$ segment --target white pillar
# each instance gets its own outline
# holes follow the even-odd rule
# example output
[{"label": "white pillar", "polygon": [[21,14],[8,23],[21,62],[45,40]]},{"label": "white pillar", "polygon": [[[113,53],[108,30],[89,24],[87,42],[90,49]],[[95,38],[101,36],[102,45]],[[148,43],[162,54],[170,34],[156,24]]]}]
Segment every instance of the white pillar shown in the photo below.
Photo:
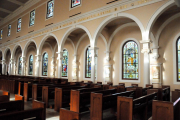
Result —
[{"label": "white pillar", "polygon": [[[89,48],[91,51],[91,56],[92,54],[91,59],[91,81],[95,83],[96,79],[95,76],[96,72],[95,74],[96,70],[95,69],[97,68],[94,68],[98,66],[96,66],[97,62],[96,64],[96,58],[98,57],[97,52],[98,52],[98,48],[96,47],[93,47]],[[96,76],[97,78],[97,75]]]},{"label": "white pillar", "polygon": [[74,54],[73,66],[73,70],[72,74],[73,78],[74,79],[72,80],[77,82],[79,77],[78,74],[78,62],[77,64],[78,60],[77,59],[78,55],[76,54]]},{"label": "white pillar", "polygon": [[25,69],[26,57],[22,57],[22,68],[21,75],[23,75],[24,77],[25,73]]},{"label": "white pillar", "polygon": [[55,57],[52,57],[52,67],[51,65],[52,69],[52,77],[56,78],[55,77]]},{"label": "white pillar", "polygon": [[9,64],[11,64],[11,68],[10,75],[15,75],[14,69],[16,68],[14,67],[15,65],[14,59],[11,59],[11,63]]},{"label": "white pillar", "polygon": [[105,61],[104,66],[104,81],[105,83],[110,82],[112,82],[112,72],[111,67],[112,65],[110,63],[110,51],[105,51],[106,57],[104,63]]},{"label": "white pillar", "polygon": [[146,84],[150,84],[150,58],[149,60],[150,56],[149,58],[150,48],[150,42],[152,41],[148,40],[143,40],[139,42],[143,43],[143,48],[141,52],[144,53],[144,68],[143,72],[144,70],[143,76],[144,74],[144,80],[143,78],[144,82],[144,86],[145,88]]},{"label": "white pillar", "polygon": [[58,78],[61,78],[62,68],[62,63],[63,55],[63,51],[57,53],[58,55],[58,61],[59,59],[58,64]]},{"label": "white pillar", "polygon": [[37,59],[36,60],[36,71],[35,75],[39,77],[40,75],[40,69],[41,59],[41,55],[36,55]]},{"label": "white pillar", "polygon": [[2,74],[5,74],[5,60],[2,60]]}]

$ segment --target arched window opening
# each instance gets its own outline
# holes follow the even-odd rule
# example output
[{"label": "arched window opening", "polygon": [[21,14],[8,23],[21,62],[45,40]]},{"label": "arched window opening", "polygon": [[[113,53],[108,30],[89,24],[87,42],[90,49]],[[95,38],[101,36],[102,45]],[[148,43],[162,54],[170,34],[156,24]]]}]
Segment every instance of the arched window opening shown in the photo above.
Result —
[{"label": "arched window opening", "polygon": [[18,68],[18,74],[21,75],[22,71],[22,57],[20,55],[19,59]]},{"label": "arched window opening", "polygon": [[32,75],[33,73],[33,55],[30,55],[29,60],[29,75]]},{"label": "arched window opening", "polygon": [[43,76],[47,76],[48,68],[48,54],[46,53],[44,53],[43,57],[42,70],[42,74]]},{"label": "arched window opening", "polygon": [[180,39],[179,37],[176,43],[176,47],[177,53],[176,51],[177,56],[176,54],[177,58],[177,82],[180,82]]},{"label": "arched window opening", "polygon": [[89,45],[88,48],[86,50],[86,54],[85,58],[86,56],[85,61],[85,78],[91,78],[91,50],[89,49],[90,47]]},{"label": "arched window opening", "polygon": [[138,80],[138,69],[139,71],[138,64],[138,47],[137,43],[131,40],[129,41],[127,41],[123,46],[123,51],[122,49],[123,55],[122,60],[123,58],[122,69],[123,69],[122,72],[123,70],[122,76],[123,78],[122,79],[134,80]]},{"label": "arched window opening", "polygon": [[62,67],[62,77],[67,77],[68,75],[68,52],[65,48],[63,51]]}]

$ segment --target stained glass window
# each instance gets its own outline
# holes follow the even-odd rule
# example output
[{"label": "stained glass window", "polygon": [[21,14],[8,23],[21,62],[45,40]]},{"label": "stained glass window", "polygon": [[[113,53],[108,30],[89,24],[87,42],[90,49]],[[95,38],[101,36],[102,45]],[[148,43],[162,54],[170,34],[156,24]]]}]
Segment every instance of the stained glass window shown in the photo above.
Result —
[{"label": "stained glass window", "polygon": [[1,28],[0,33],[0,40],[2,40],[3,34],[3,30]]},{"label": "stained glass window", "polygon": [[91,47],[89,46],[86,50],[86,55],[85,68],[85,77],[87,78],[91,78],[91,50],[89,48]]},{"label": "stained glass window", "polygon": [[33,73],[33,55],[30,55],[29,60],[29,75],[32,75]]},{"label": "stained glass window", "polygon": [[178,72],[177,77],[177,81],[180,81],[180,38],[178,39],[176,45],[177,43],[177,58],[178,56],[177,61],[177,65],[178,63],[177,68],[177,74]]},{"label": "stained glass window", "polygon": [[43,63],[42,68],[42,74],[43,76],[47,76],[48,68],[48,54],[46,53],[44,53],[43,57],[43,61],[42,65]]},{"label": "stained glass window", "polygon": [[54,0],[50,0],[47,4],[47,16],[46,17],[47,19],[53,16],[54,12]]},{"label": "stained glass window", "polygon": [[81,4],[81,0],[71,0],[71,8],[73,8]]},{"label": "stained glass window", "polygon": [[17,32],[21,31],[21,23],[22,19],[20,18],[19,17],[17,24]]},{"label": "stained glass window", "polygon": [[19,60],[19,61],[18,65],[19,63],[18,68],[18,74],[21,75],[22,69],[22,57],[20,55]]},{"label": "stained glass window", "polygon": [[65,50],[63,50],[63,54],[62,67],[62,77],[67,77],[67,72],[68,74],[67,70],[68,72],[68,52],[65,48]]},{"label": "stained glass window", "polygon": [[35,10],[34,10],[30,12],[30,19],[29,26],[33,26],[35,23]]},{"label": "stained glass window", "polygon": [[132,41],[129,41],[125,43],[123,47],[123,66],[122,64],[123,68],[123,79],[130,79],[134,80],[132,79],[137,80],[138,78],[138,46],[136,42]]},{"label": "stained glass window", "polygon": [[8,27],[8,32],[7,36],[10,36],[11,34],[11,24],[9,24]]}]

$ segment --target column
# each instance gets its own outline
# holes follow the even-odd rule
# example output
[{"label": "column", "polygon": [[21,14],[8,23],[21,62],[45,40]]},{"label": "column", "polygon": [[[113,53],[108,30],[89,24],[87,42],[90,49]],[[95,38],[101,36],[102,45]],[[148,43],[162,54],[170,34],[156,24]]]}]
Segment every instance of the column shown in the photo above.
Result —
[{"label": "column", "polygon": [[52,77],[56,78],[55,77],[55,57],[52,57],[52,67],[51,65],[52,73],[51,72]]},{"label": "column", "polygon": [[95,83],[96,79],[97,78],[94,78],[98,76],[96,75],[95,77],[96,72],[96,66],[97,68],[96,63],[97,65],[96,61],[98,60],[96,60],[98,56],[97,54],[98,52],[98,48],[96,47],[92,47],[90,48],[91,52],[91,81]]},{"label": "column", "polygon": [[153,55],[153,57],[156,61],[159,57],[159,52],[158,54],[159,46],[157,46],[152,48],[153,52],[152,51]]},{"label": "column", "polygon": [[58,64],[58,78],[61,78],[62,70],[62,63],[63,55],[63,51],[57,53],[58,55],[58,61],[59,59]]},{"label": "column", "polygon": [[36,55],[37,59],[36,60],[36,71],[35,75],[39,77],[40,75],[40,69],[41,59],[41,55]]},{"label": "column", "polygon": [[2,60],[2,74],[5,74],[5,60]]},{"label": "column", "polygon": [[143,44],[143,48],[141,52],[144,53],[144,67],[143,72],[144,70],[143,76],[144,74],[144,80],[143,78],[144,82],[143,80],[144,84],[144,88],[146,85],[146,84],[150,84],[150,62],[149,58],[150,48],[150,42],[152,41],[148,40],[141,40],[143,41],[139,41]]},{"label": "column", "polygon": [[112,82],[112,72],[111,67],[112,65],[110,63],[110,51],[105,51],[106,57],[104,63],[104,81],[105,83],[110,82]]},{"label": "column", "polygon": [[11,68],[10,75],[15,75],[15,71],[14,73],[15,66],[14,68],[15,64],[14,59],[9,60],[11,61],[10,65],[11,63]]},{"label": "column", "polygon": [[22,68],[21,75],[23,75],[24,77],[25,73],[25,69],[26,57],[22,57]]},{"label": "column", "polygon": [[73,76],[72,74],[73,78],[74,79],[72,80],[77,82],[79,77],[78,74],[78,60],[77,59],[78,55],[76,54],[74,54],[73,67],[73,74],[72,72]]}]

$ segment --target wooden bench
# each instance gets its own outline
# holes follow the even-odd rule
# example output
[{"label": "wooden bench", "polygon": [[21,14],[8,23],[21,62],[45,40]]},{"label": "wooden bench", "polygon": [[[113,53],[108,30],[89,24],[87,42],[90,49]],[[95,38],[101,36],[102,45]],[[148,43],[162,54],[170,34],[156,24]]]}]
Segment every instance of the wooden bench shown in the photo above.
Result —
[{"label": "wooden bench", "polygon": [[153,94],[146,95],[139,98],[137,98],[135,99],[126,97],[118,96],[117,101],[117,120],[132,120],[134,119],[133,115],[135,115],[139,114],[139,118],[137,118],[137,115],[135,119],[142,120],[148,120],[147,114],[148,108],[152,106],[152,101],[155,97],[158,94],[156,93],[151,93]]},{"label": "wooden bench", "polygon": [[0,102],[5,102],[10,100],[10,93],[7,91],[2,91],[2,94],[0,96]]},{"label": "wooden bench", "polygon": [[153,101],[153,107],[152,116],[152,120],[180,120],[180,98],[178,98],[175,102],[159,101]]},{"label": "wooden bench", "polygon": [[46,114],[45,103],[44,103],[37,101],[33,101],[33,103],[32,108],[34,109],[29,110],[25,110],[13,112],[0,115],[0,120],[21,120],[30,118],[34,118],[30,120],[45,120],[46,116]]},{"label": "wooden bench", "polygon": [[175,102],[180,96],[180,91],[175,90],[177,91],[172,91],[172,102]]}]

